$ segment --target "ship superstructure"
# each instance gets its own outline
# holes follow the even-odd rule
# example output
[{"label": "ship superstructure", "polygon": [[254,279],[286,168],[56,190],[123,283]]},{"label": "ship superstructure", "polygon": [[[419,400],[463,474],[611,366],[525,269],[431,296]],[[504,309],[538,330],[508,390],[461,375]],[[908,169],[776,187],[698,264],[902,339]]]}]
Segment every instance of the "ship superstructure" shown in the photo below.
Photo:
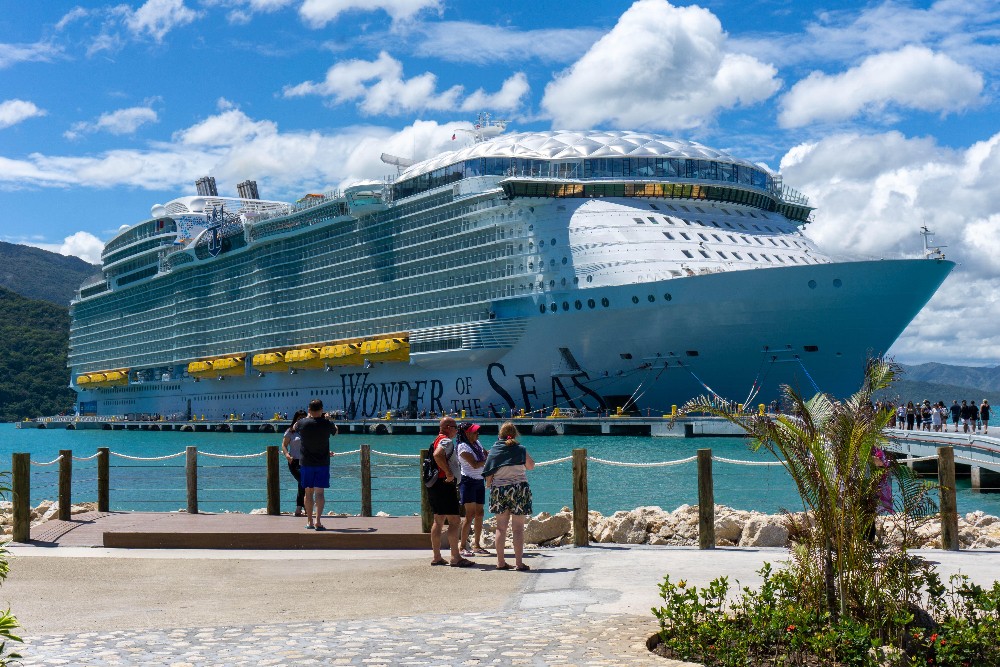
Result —
[{"label": "ship superstructure", "polygon": [[389,410],[499,412],[567,407],[594,410],[621,407],[662,411],[706,389],[737,400],[772,398],[778,382],[807,383],[838,394],[852,389],[867,354],[887,349],[954,266],[942,258],[835,263],[801,232],[813,213],[806,199],[765,168],[702,145],[645,133],[617,131],[502,133],[495,123],[484,125],[467,146],[415,164],[393,157],[402,171],[391,181],[359,183],[340,192],[307,195],[293,203],[258,200],[254,188],[241,184],[242,198],[219,197],[212,188],[153,208],[151,218],[119,233],[104,249],[102,273],[82,286],[72,309],[70,364],[82,411],[101,414],[150,413],[190,416],[293,411],[316,395],[353,416],[373,416]]}]

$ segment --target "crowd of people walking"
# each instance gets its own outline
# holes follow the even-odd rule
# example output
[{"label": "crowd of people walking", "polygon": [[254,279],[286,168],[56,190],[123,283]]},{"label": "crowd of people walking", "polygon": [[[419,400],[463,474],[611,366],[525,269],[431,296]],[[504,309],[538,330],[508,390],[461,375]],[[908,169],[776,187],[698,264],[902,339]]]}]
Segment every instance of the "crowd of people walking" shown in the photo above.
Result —
[{"label": "crowd of people walking", "polygon": [[988,430],[991,413],[989,401],[984,398],[978,406],[974,400],[953,401],[949,408],[942,400],[932,404],[929,400],[896,405],[890,403],[885,406],[893,411],[893,417],[888,426],[905,430],[920,430],[938,432],[947,432],[950,419],[954,432],[977,433],[988,434]]}]

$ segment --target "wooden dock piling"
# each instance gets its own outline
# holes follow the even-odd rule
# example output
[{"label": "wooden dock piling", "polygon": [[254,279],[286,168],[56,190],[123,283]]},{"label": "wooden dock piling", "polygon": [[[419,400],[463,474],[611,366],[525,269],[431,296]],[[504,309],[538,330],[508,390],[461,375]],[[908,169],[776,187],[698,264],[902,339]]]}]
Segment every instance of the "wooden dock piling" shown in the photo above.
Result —
[{"label": "wooden dock piling", "polygon": [[72,465],[73,461],[72,454],[72,450],[60,450],[60,454],[58,478],[58,498],[59,506],[57,515],[59,520],[68,521],[71,517],[71,513]]},{"label": "wooden dock piling", "polygon": [[698,449],[697,454],[699,518],[699,549],[714,549],[716,545],[715,540],[714,521],[715,523],[712,459],[712,449]]}]

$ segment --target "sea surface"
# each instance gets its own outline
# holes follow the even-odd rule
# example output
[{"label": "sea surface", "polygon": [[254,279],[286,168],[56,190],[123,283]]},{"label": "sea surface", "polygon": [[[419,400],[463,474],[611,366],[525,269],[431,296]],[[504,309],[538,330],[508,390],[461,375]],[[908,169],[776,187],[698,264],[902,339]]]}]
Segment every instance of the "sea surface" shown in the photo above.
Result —
[{"label": "sea surface", "polygon": [[[16,429],[13,424],[0,424],[0,470],[10,470],[12,452],[29,452],[33,462],[46,463],[58,457],[60,449],[72,450],[74,457],[92,457],[99,447],[109,447],[112,453],[110,461],[110,509],[117,511],[173,511],[186,507],[185,456],[158,461],[141,461],[114,456],[158,457],[181,453],[190,445],[199,450],[199,509],[214,512],[228,511],[245,512],[266,506],[264,456],[235,459],[209,457],[204,454],[250,455],[263,453],[267,445],[280,445],[281,434],[199,433],[180,432]],[[686,439],[616,436],[522,436],[522,441],[537,463],[569,456],[575,448],[585,448],[590,456],[609,461],[643,463],[675,461],[693,456],[699,448],[711,448],[714,455],[737,460],[772,461],[771,455],[762,450],[754,454],[741,438],[708,438]],[[696,463],[657,467],[625,467],[588,461],[589,508],[606,514],[652,504],[672,511],[683,504],[697,504]],[[378,453],[414,455],[433,442],[428,435],[339,435],[331,441],[335,453],[356,450],[364,443],[372,446],[373,511],[406,516],[420,512],[417,458],[396,458]],[[801,502],[787,473],[780,466],[756,467],[715,462],[713,466],[716,503],[740,509],[773,513],[783,509],[802,510]],[[535,510],[553,512],[572,504],[571,462],[538,467],[529,473]],[[326,495],[328,511],[360,514],[359,454],[333,457],[331,488]],[[979,510],[1000,516],[1000,494],[970,491],[968,478],[958,480],[958,509],[963,513]],[[73,460],[72,502],[96,501],[96,460]],[[58,464],[45,466],[32,465],[31,498],[33,506],[44,499],[57,499]],[[293,511],[296,485],[281,458],[281,510]]]}]

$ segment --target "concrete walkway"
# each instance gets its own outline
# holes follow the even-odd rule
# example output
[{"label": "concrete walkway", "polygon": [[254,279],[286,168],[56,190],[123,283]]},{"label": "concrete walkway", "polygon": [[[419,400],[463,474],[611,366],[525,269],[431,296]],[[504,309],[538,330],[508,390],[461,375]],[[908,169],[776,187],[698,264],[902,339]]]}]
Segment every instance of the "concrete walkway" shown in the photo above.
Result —
[{"label": "concrete walkway", "polygon": [[[9,604],[23,625],[25,665],[568,665],[683,665],[647,654],[644,641],[658,629],[649,607],[659,604],[657,585],[665,574],[701,585],[722,574],[749,586],[759,582],[756,572],[764,561],[779,563],[788,553],[780,549],[719,549],[708,553],[690,548],[603,545],[582,549],[539,550],[530,554],[531,573],[493,571],[494,558],[479,558],[477,568],[429,567],[429,552],[385,551],[170,551],[92,548],[12,546],[13,559],[10,578],[0,591],[0,603]],[[959,571],[986,585],[997,576],[997,552],[960,552],[918,551],[938,563],[943,577]]]}]

